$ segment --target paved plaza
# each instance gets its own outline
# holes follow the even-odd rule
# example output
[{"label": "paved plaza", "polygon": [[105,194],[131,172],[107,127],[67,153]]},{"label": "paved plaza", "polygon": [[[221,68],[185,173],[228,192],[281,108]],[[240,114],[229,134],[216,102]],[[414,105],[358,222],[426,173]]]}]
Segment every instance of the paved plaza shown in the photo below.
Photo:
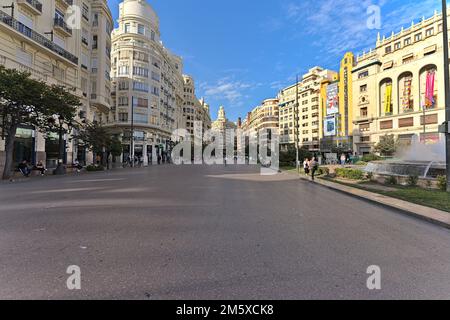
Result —
[{"label": "paved plaza", "polygon": [[[118,170],[113,172],[38,178],[12,183],[0,183],[0,299],[99,299],[301,299],[320,298],[343,299],[383,299],[450,298],[450,232],[443,228],[383,207],[298,179],[293,175],[261,176],[258,166],[156,166],[147,168]],[[370,291],[366,285],[368,267],[373,265],[381,267],[382,290]],[[81,290],[68,291],[66,268],[75,264],[81,268]]]}]

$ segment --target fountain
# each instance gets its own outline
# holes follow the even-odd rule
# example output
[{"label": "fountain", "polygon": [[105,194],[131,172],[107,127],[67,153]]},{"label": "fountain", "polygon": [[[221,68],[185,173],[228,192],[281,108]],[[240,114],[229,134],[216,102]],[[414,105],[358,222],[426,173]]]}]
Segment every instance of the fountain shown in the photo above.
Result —
[{"label": "fountain", "polygon": [[418,137],[415,135],[410,146],[400,149],[393,160],[385,161],[377,161],[369,163],[365,169],[366,172],[381,175],[390,175],[403,177],[410,176],[415,176],[427,179],[434,179],[441,175],[446,175],[445,150],[445,143],[443,137],[441,136],[438,143],[432,144],[427,144],[420,142]]}]

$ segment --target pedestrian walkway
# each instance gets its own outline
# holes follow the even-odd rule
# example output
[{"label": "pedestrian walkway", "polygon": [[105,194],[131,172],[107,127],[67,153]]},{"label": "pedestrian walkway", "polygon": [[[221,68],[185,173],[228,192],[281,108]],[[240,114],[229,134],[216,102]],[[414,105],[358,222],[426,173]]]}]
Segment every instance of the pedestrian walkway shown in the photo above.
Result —
[{"label": "pedestrian walkway", "polygon": [[[354,196],[360,198],[386,206],[399,210],[403,212],[442,226],[450,229],[450,213],[440,210],[416,204],[406,201],[400,199],[394,198],[364,190],[321,179],[320,178],[313,182],[325,187],[349,194]],[[310,181],[310,178],[301,175],[301,179]]]}]

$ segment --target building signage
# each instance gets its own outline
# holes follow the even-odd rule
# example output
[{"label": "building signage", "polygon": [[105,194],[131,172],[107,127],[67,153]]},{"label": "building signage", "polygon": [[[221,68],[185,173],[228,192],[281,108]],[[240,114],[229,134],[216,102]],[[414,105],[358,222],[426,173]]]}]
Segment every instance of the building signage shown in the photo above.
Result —
[{"label": "building signage", "polygon": [[324,135],[325,137],[336,136],[337,132],[336,127],[336,119],[333,115],[333,117],[329,117],[324,120]]},{"label": "building signage", "polygon": [[334,83],[327,86],[327,106],[326,115],[328,116],[336,114],[339,112],[339,106],[338,87],[338,83]]}]

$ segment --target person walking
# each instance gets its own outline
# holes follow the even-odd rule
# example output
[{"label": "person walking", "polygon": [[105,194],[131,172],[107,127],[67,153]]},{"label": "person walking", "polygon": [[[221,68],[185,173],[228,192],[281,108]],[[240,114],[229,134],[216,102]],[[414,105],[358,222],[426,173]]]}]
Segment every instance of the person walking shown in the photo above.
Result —
[{"label": "person walking", "polygon": [[340,158],[341,165],[344,166],[345,166],[347,159],[346,155],[343,153]]},{"label": "person walking", "polygon": [[303,164],[303,168],[306,175],[309,175],[309,159],[307,158],[305,158]]},{"label": "person walking", "polygon": [[318,169],[318,163],[316,158],[314,156],[309,163],[309,169],[311,172],[311,176],[313,182],[315,179],[315,174]]}]

